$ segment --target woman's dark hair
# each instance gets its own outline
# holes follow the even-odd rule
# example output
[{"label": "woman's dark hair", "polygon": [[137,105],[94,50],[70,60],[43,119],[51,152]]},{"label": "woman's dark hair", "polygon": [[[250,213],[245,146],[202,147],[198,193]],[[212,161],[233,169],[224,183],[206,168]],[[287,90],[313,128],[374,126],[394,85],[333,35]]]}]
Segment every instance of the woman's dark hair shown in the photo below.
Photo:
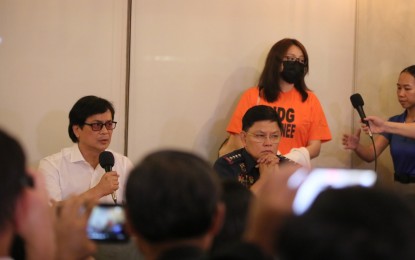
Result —
[{"label": "woman's dark hair", "polygon": [[280,75],[280,71],[283,61],[283,59],[287,52],[290,47],[294,45],[301,49],[303,53],[305,62],[304,75],[299,82],[294,84],[294,86],[300,93],[302,97],[302,103],[308,98],[307,90],[309,90],[305,82],[304,77],[308,73],[309,69],[308,55],[305,48],[297,39],[286,38],[276,42],[270,50],[266,59],[265,65],[260,77],[258,85],[261,96],[268,102],[273,102],[278,100],[281,90],[279,83],[281,77]]},{"label": "woman's dark hair", "polygon": [[410,74],[414,77],[415,77],[415,65],[412,65],[408,67],[401,71],[401,74],[405,72],[409,73]]},{"label": "woman's dark hair", "polygon": [[78,143],[78,139],[73,132],[72,126],[78,125],[82,128],[84,125],[87,118],[93,115],[98,114],[104,113],[108,110],[110,110],[113,120],[115,112],[113,106],[110,102],[105,99],[95,96],[85,96],[78,100],[74,105],[71,110],[69,114],[69,121],[68,132],[69,136],[74,143]]}]

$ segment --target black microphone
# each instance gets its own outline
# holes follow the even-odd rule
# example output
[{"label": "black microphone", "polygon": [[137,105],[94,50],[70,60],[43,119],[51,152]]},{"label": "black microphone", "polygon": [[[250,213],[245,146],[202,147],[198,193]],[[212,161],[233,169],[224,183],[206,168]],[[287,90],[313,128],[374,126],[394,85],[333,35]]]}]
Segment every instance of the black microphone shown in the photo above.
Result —
[{"label": "black microphone", "polygon": [[[104,151],[100,153],[99,158],[99,163],[101,167],[105,169],[105,172],[109,172],[112,171],[112,167],[114,166],[114,157],[112,153],[108,151]],[[111,195],[115,204],[117,203],[117,198],[115,190]]]},{"label": "black microphone", "polygon": [[370,130],[369,122],[363,118],[367,118],[366,117],[365,113],[363,109],[364,102],[360,94],[358,93],[356,93],[350,96],[350,98],[351,102],[353,106],[357,111],[358,112],[362,122],[366,124],[369,128],[369,136],[372,137],[372,134]]}]

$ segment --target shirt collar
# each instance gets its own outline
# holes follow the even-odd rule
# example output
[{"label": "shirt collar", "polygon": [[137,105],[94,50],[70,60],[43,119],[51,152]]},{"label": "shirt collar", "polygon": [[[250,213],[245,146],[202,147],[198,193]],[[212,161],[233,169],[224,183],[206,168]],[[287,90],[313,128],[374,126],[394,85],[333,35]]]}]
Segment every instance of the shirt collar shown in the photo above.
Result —
[{"label": "shirt collar", "polygon": [[82,161],[86,161],[81,153],[79,148],[78,143],[76,143],[72,146],[71,151],[71,162],[73,163]]}]

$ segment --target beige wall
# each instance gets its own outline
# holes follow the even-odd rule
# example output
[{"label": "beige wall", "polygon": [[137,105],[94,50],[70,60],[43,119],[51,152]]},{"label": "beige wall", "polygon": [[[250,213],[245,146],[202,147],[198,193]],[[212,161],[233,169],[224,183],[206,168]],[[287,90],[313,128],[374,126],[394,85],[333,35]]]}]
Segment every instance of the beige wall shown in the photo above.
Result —
[{"label": "beige wall", "polygon": [[[415,18],[414,14],[415,6],[415,1],[399,0],[392,1],[384,0],[358,0],[356,42],[356,66],[355,91],[361,94],[365,102],[364,108],[367,115],[378,115],[386,119],[394,115],[404,112],[397,100],[396,91],[396,85],[400,71],[406,67],[415,64]],[[378,159],[378,172],[380,177],[384,183],[392,183],[393,179],[393,166],[388,147]],[[359,168],[374,168],[374,163],[368,164],[353,155],[352,162],[352,167]],[[359,119],[356,112],[354,122],[355,128],[359,127]],[[367,145],[371,144],[370,139],[362,135],[362,139]]]},{"label": "beige wall", "polygon": [[[241,93],[256,82],[270,46],[282,37],[295,37],[304,43],[310,55],[310,74],[306,81],[320,99],[332,130],[333,140],[323,145],[320,157],[312,162],[314,166],[348,167],[373,167],[354,158],[352,163],[351,153],[342,149],[340,138],[343,133],[351,130],[358,120],[348,98],[354,92],[360,92],[365,100],[366,113],[388,116],[400,113],[401,109],[396,102],[394,87],[399,71],[413,62],[412,41],[414,18],[410,14],[415,4],[402,0],[394,1],[270,0],[209,0],[204,1],[184,0],[171,1],[153,0],[133,0],[132,57],[128,154],[134,162],[151,150],[167,147],[190,149],[213,161],[220,143],[226,136],[225,127]],[[70,143],[66,133],[68,110],[79,97],[89,94],[100,95],[114,102],[117,110],[116,119],[120,122],[114,134],[113,149],[122,152],[124,147],[125,48],[127,11],[127,1],[107,1],[1,0],[0,11],[0,126],[14,133],[26,147],[31,165],[36,165],[39,158],[57,151]],[[385,151],[378,168],[383,172],[390,166],[390,157]],[[356,9],[358,25],[355,31]],[[357,36],[356,61],[354,55]]]},{"label": "beige wall", "polygon": [[113,138],[112,148],[122,152],[124,145],[125,63],[126,1],[76,0],[0,0],[0,119],[0,125],[19,138],[25,147],[30,165],[37,166],[39,159],[49,154],[57,152],[63,147],[72,144],[67,133],[68,113],[73,104],[82,96],[91,94],[98,95],[113,101],[116,107],[116,118],[119,122]]},{"label": "beige wall", "polygon": [[213,161],[216,157],[219,146],[226,136],[226,125],[242,92],[256,83],[263,66],[265,57],[272,45],[281,38],[290,37],[299,39],[307,48],[310,58],[310,74],[306,80],[309,86],[318,95],[325,111],[333,136],[333,141],[324,144],[319,158],[312,162],[316,166],[348,167],[350,163],[350,153],[342,149],[339,138],[345,129],[350,129],[352,112],[349,97],[352,92],[353,77],[355,21],[355,1],[315,0],[311,1],[297,0],[226,0],[208,0],[204,1],[184,0],[171,1],[153,0],[135,0],[133,9],[132,74],[131,79],[129,145],[128,155],[134,160],[155,149],[172,147],[194,150]]}]

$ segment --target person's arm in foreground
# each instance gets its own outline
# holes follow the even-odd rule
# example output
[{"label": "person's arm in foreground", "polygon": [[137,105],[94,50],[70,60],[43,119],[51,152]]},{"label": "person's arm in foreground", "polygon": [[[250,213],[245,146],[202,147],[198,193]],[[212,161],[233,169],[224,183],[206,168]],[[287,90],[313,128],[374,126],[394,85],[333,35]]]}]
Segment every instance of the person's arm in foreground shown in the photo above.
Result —
[{"label": "person's arm in foreground", "polygon": [[93,200],[87,200],[80,196],[75,196],[60,202],[55,205],[55,227],[57,242],[57,259],[68,260],[85,259],[96,251],[96,244],[87,237],[86,227],[90,214],[95,203]]},{"label": "person's arm in foreground", "polygon": [[[368,121],[370,126],[370,130],[374,133],[388,133],[400,135],[412,138],[415,138],[415,123],[404,123],[392,122],[384,120],[376,116],[368,116],[364,119]],[[363,126],[364,130],[367,131],[368,127]]]},{"label": "person's arm in foreground", "polygon": [[251,206],[248,218],[247,227],[244,236],[244,241],[259,246],[267,255],[272,256],[276,254],[275,242],[280,228],[283,221],[288,215],[292,214],[292,203],[297,190],[288,187],[287,182],[292,175],[298,168],[298,166],[293,164],[285,164],[280,166],[278,174],[271,174],[267,175],[265,184],[257,191],[256,198]]}]

